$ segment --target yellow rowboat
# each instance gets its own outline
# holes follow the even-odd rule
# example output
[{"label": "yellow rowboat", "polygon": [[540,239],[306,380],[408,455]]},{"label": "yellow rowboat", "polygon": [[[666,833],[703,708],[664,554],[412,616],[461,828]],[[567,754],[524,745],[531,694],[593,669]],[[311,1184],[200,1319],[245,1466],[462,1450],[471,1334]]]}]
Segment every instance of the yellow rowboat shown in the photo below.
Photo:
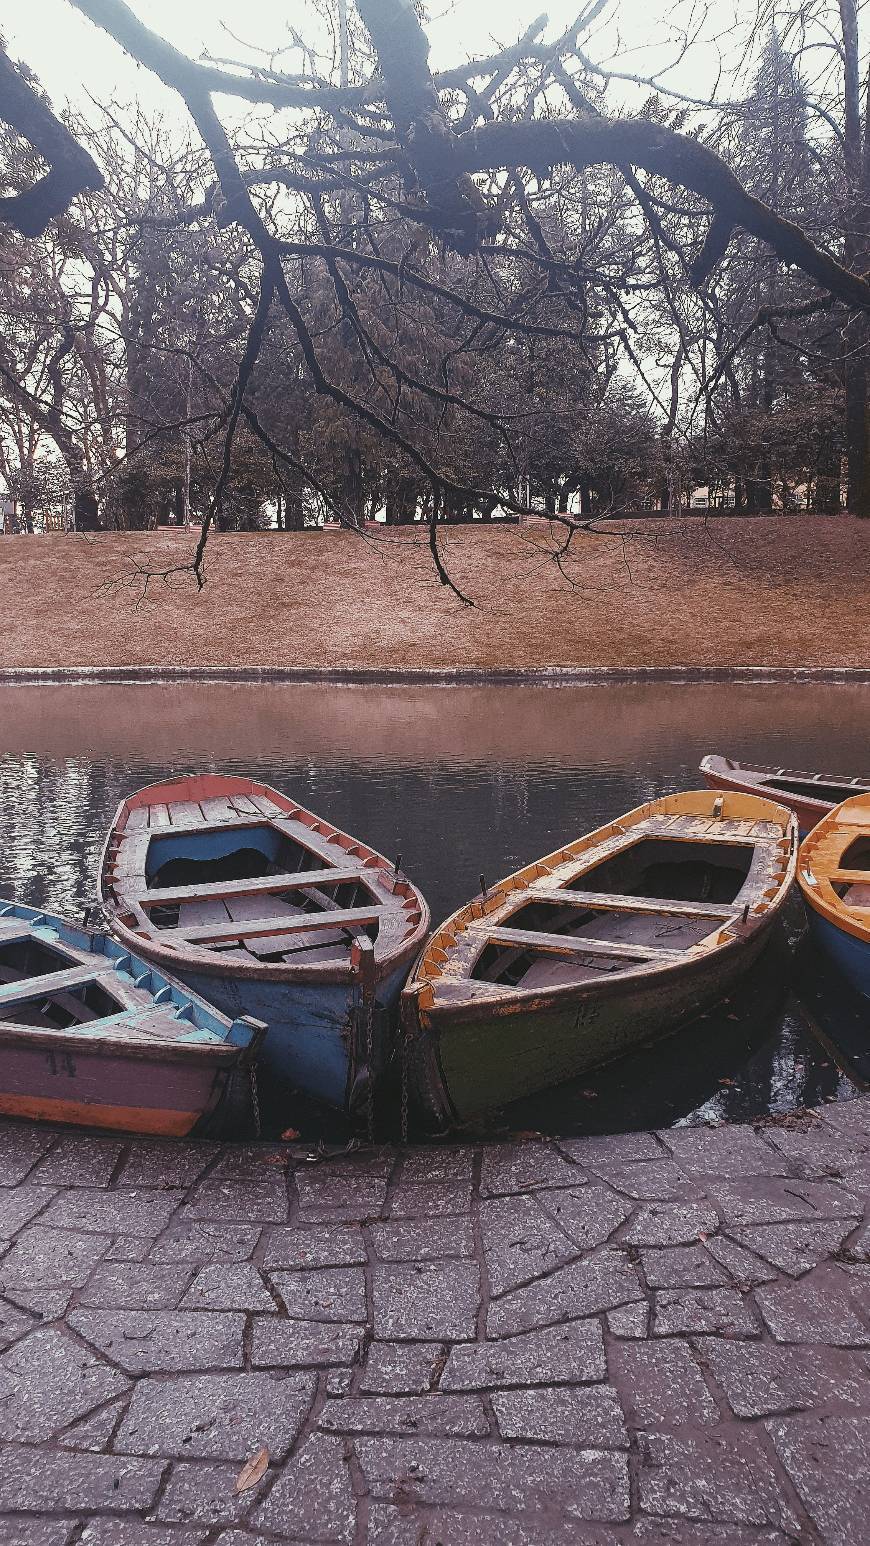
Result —
[{"label": "yellow rowboat", "polygon": [[839,805],[816,826],[801,845],[798,870],[799,885],[807,907],[812,931],[818,942],[859,992],[870,997],[870,793],[856,796]]},{"label": "yellow rowboat", "polygon": [[515,873],[455,913],[433,935],[420,956],[402,996],[403,1052],[410,1094],[425,1121],[441,1127],[573,1077],[677,1026],[725,995],[756,958],[793,882],[797,853],[797,822],[788,809],[756,796],[710,790],[672,795],[646,804]]}]

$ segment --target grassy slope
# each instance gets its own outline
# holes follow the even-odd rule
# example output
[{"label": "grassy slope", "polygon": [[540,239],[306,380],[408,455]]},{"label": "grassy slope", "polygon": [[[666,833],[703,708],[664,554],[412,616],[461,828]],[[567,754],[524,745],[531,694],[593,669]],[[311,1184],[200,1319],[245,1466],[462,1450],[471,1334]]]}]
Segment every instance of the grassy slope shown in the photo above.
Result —
[{"label": "grassy slope", "polygon": [[145,594],[135,564],[156,570],[185,560],[194,544],[178,532],[0,539],[0,666],[91,665],[439,666],[640,665],[870,665],[866,620],[870,525],[850,518],[695,518],[624,523],[605,536],[577,534],[563,576],[552,557],[561,537],[543,521],[521,528],[455,528],[442,534],[442,548],[452,575],[477,604],[467,609],[439,583],[420,531],[377,532],[369,542],[342,531],[214,536],[208,549],[208,583],[200,594],[188,573],[150,581]]}]

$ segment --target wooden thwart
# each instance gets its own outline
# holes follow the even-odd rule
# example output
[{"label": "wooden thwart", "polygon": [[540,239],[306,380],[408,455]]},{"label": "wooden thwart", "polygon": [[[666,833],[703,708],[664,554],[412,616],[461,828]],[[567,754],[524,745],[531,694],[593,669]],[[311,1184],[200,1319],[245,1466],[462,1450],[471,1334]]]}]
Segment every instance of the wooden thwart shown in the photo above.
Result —
[{"label": "wooden thwart", "polygon": [[331,911],[327,914],[316,912],[295,916],[289,913],[284,920],[273,917],[236,923],[227,918],[224,924],[205,925],[183,930],[166,930],[160,932],[160,941],[170,943],[216,942],[222,940],[278,934],[287,935],[322,930],[327,924],[331,932],[338,929],[361,929],[382,919],[381,909],[375,907]]},{"label": "wooden thwart", "polygon": [[146,911],[155,906],[196,901],[203,899],[222,899],[256,895],[270,895],[293,889],[297,890],[321,885],[356,881],[360,879],[359,867],[343,869],[326,869],[296,872],[242,880],[174,887],[152,888],[138,896],[139,905]]},{"label": "wooden thwart", "polygon": [[568,905],[576,904],[580,906],[611,911],[623,911],[641,913],[661,913],[666,915],[708,917],[712,919],[729,919],[739,910],[732,904],[697,903],[641,897],[612,893],[601,893],[576,889],[548,888],[530,888],[524,899],[529,902],[545,901],[549,903],[564,902]]},{"label": "wooden thwart", "polygon": [[633,959],[654,961],[660,958],[672,960],[684,954],[684,951],[637,945],[630,943],[620,944],[586,936],[570,936],[538,932],[508,927],[497,927],[487,932],[488,942],[495,945],[528,949],[550,954],[599,954]]},{"label": "wooden thwart", "polygon": [[12,1004],[30,1002],[38,998],[52,997],[61,992],[96,981],[97,977],[93,964],[89,964],[0,985],[0,1008],[8,1007]]}]

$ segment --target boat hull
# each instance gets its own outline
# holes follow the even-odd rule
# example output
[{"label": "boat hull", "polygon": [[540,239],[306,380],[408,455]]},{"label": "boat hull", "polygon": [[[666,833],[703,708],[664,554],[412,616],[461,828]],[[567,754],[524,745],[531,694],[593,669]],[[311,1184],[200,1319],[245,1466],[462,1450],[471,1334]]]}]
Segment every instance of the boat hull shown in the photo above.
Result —
[{"label": "boat hull", "polygon": [[870,997],[870,791],[853,797],[836,807],[803,842],[799,853],[798,880],[814,938],[852,987],[865,997]]},{"label": "boat hull", "polygon": [[465,905],[436,929],[415,965],[402,999],[403,1052],[413,1094],[427,1121],[441,1128],[577,1077],[682,1025],[727,995],[761,953],[793,883],[797,849],[796,819],[777,803],[741,794],[722,796],[701,790],[680,792],[648,802],[518,870]]},{"label": "boat hull", "polygon": [[499,1106],[577,1077],[669,1033],[725,997],[761,953],[774,919],[765,927],[709,957],[642,978],[567,992],[524,1005],[511,1005],[504,1013],[477,1011],[470,1005],[452,1015],[429,1010],[430,1028],[411,1028],[406,1053],[412,1097],[428,1124],[437,1128],[468,1120],[487,1108]]},{"label": "boat hull", "polygon": [[811,933],[818,946],[835,964],[852,987],[865,998],[870,998],[870,939],[862,939],[840,927],[836,923],[821,915],[810,906],[808,911]]},{"label": "boat hull", "polygon": [[58,1046],[34,1045],[35,1037],[3,1038],[2,1047],[2,1090],[0,1094],[0,1115],[150,1136],[185,1137],[205,1126],[224,1100],[232,1070],[226,1063],[210,1063],[201,1055],[192,1063],[169,1062],[164,1055],[147,1056],[137,1049],[136,1059],[94,1046]]},{"label": "boat hull", "polygon": [[[246,1016],[264,1021],[269,1028],[260,1052],[260,1068],[266,1073],[329,1105],[348,1110],[355,1104],[360,1080],[367,1080],[367,1016],[354,983],[291,983],[198,972],[182,967],[175,970],[186,986],[212,1003],[231,1019]],[[375,1086],[381,1081],[391,1053],[395,1007],[409,966],[404,962],[378,985],[373,1023],[372,1071]]]},{"label": "boat hull", "polygon": [[235,1075],[247,1079],[266,1027],[238,1017],[233,1022],[220,1016],[208,1003],[185,992],[180,982],[150,969],[140,957],[129,954],[113,940],[55,916],[16,903],[0,902],[0,1115],[137,1134],[179,1137],[213,1126]]},{"label": "boat hull", "polygon": [[235,775],[207,774],[150,785],[121,802],[106,841],[101,866],[101,901],[115,937],[131,951],[169,972],[228,1016],[259,1019],[269,1027],[260,1057],[267,1075],[348,1113],[366,1106],[394,1056],[395,1005],[410,967],[429,931],[429,912],[425,901],[394,863],[270,787]]}]

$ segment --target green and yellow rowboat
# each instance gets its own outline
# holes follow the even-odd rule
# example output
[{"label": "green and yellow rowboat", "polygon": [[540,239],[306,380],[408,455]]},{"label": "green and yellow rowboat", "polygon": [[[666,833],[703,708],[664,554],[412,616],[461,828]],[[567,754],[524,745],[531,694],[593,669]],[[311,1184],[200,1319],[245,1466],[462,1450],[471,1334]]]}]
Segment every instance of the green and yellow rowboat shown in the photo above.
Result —
[{"label": "green and yellow rowboat", "polygon": [[797,851],[797,821],[786,808],[757,796],[709,790],[672,795],[646,804],[515,873],[459,910],[434,933],[417,961],[402,997],[401,1012],[409,1093],[426,1124],[441,1128],[580,1074],[674,1028],[725,996],[757,957],[793,883]]}]

